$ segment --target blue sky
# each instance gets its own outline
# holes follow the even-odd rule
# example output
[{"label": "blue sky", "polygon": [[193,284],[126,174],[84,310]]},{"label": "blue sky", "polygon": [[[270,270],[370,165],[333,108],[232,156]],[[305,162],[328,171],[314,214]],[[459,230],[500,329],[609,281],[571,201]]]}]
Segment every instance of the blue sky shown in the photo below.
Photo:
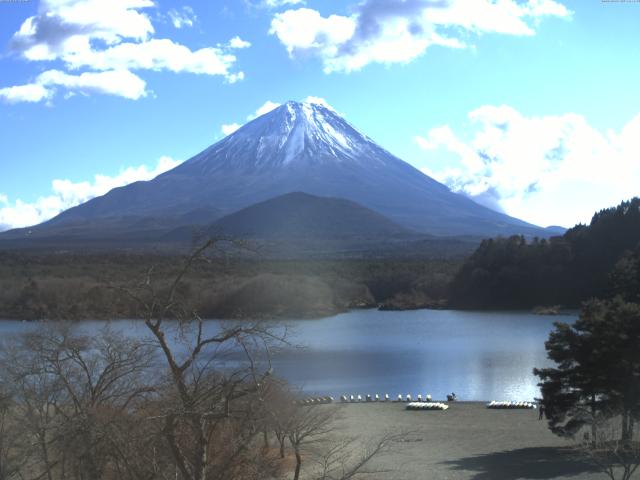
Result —
[{"label": "blue sky", "polygon": [[479,202],[540,225],[586,223],[594,212],[637,194],[640,183],[640,28],[640,4],[602,2],[598,0],[356,0],[226,0],[176,2],[157,0],[36,0],[0,3],[0,228],[20,226],[40,222],[71,206],[120,185],[154,175],[183,161],[223,137],[223,125],[243,124],[263,106],[312,97],[324,99],[356,127],[402,159]]}]

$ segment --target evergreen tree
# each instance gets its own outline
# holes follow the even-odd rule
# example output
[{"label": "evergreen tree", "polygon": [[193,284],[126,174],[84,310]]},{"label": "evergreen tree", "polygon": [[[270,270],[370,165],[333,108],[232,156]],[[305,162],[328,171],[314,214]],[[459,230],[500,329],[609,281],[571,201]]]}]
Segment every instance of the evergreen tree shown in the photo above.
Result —
[{"label": "evergreen tree", "polygon": [[603,418],[619,417],[621,422],[621,439],[624,443],[632,439],[635,419],[640,416],[640,305],[626,302],[620,296],[610,301],[591,300],[584,305],[579,318],[573,325],[558,323],[545,344],[549,358],[557,364],[554,368],[534,369],[534,374],[540,377],[542,398],[550,428],[555,433],[561,435],[573,435],[585,425],[591,425],[595,442],[595,425]]},{"label": "evergreen tree", "polygon": [[[553,237],[548,240],[526,240],[520,236],[485,240],[464,263],[456,275],[451,286],[451,305],[464,308],[530,308],[541,305],[579,306],[581,302],[590,298],[609,298],[620,293],[628,301],[640,302],[640,198],[634,198],[613,208],[603,210],[595,214],[589,225],[578,225],[569,230],[561,237]],[[615,278],[610,278],[610,272],[616,266]]]}]

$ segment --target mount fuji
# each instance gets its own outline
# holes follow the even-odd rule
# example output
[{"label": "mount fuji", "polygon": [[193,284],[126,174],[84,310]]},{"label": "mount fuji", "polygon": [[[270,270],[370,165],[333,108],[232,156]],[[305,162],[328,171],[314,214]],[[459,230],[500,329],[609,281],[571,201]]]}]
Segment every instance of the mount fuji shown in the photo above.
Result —
[{"label": "mount fuji", "polygon": [[78,238],[102,237],[107,230],[115,236],[135,232],[141,238],[152,238],[184,225],[208,225],[220,218],[260,202],[293,192],[348,200],[380,214],[408,231],[439,236],[491,236],[516,234],[549,236],[544,229],[485,207],[449,189],[393,155],[356,129],[332,109],[313,103],[289,102],[257,118],[177,167],[147,182],[138,182],[116,189],[73,208],[38,226],[6,232],[0,238],[31,238],[72,235]]}]

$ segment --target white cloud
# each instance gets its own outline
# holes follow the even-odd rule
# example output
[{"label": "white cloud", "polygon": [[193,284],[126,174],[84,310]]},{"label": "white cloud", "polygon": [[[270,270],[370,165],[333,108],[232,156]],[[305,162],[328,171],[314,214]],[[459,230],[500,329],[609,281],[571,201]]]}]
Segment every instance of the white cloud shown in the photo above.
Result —
[{"label": "white cloud", "polygon": [[236,60],[235,56],[215,47],[208,47],[193,51],[168,39],[153,39],[140,43],[122,43],[107,49],[99,51],[92,50],[80,51],[66,57],[68,68],[75,69],[86,67],[97,70],[128,69],[132,70],[141,69],[158,71],[167,70],[177,73],[186,72],[200,74],[228,76],[230,68]]},{"label": "white cloud", "polygon": [[242,39],[238,36],[236,36],[229,41],[228,46],[229,48],[236,49],[240,49],[249,48],[251,45],[251,43]]},{"label": "white cloud", "polygon": [[313,96],[309,96],[302,100],[306,103],[318,104],[323,106],[333,111],[337,111],[324,99],[325,98]]},{"label": "white cloud", "polygon": [[[268,100],[252,114],[247,116],[247,120],[250,121],[258,117],[267,113],[280,106],[281,104],[273,102]],[[236,123],[232,123],[230,124],[224,124],[221,126],[221,130],[224,135],[227,136],[233,133],[243,125]]]},{"label": "white cloud", "polygon": [[241,72],[234,73],[227,75],[226,80],[227,82],[231,84],[244,80],[245,76],[244,72],[240,71]]},{"label": "white cloud", "polygon": [[365,0],[354,7],[354,12],[351,16],[333,15],[324,18],[317,10],[306,8],[290,10],[274,15],[271,24],[270,33],[278,37],[291,56],[299,52],[309,52],[318,56],[322,59],[326,73],[337,71],[348,72],[358,70],[371,63],[408,63],[424,53],[432,44],[452,48],[463,48],[468,46],[466,42],[470,34],[497,33],[511,35],[534,35],[537,22],[544,16],[569,17],[572,13],[559,2],[552,0],[530,0],[524,3],[513,0],[452,0],[445,2],[438,0]]},{"label": "white cloud", "polygon": [[111,0],[107,2],[103,0],[41,0],[37,14],[27,19],[12,39],[12,49],[21,53],[29,60],[51,60],[62,57],[78,49],[85,49],[92,41],[100,40],[110,45],[119,43],[125,38],[143,42],[154,33],[154,29],[145,10],[155,5],[152,0]]},{"label": "white cloud", "polygon": [[176,29],[180,29],[186,27],[193,27],[197,20],[197,16],[192,8],[188,6],[184,6],[179,10],[175,9],[171,9],[168,11],[168,15],[171,22]]},{"label": "white cloud", "polygon": [[74,92],[79,92],[87,94],[92,93],[97,93],[115,95],[134,100],[146,96],[146,83],[139,77],[127,70],[116,70],[101,72],[85,72],[79,75],[70,75],[60,71],[54,70],[50,70],[43,73],[37,77],[38,84],[46,86],[62,86]]},{"label": "white cloud", "polygon": [[274,102],[267,100],[262,106],[258,108],[254,114],[248,116],[246,119],[251,120],[258,117],[263,115],[277,108],[282,104]]},{"label": "white cloud", "polygon": [[0,96],[6,103],[14,103],[25,102],[36,103],[44,100],[48,100],[51,96],[52,92],[41,84],[26,84],[24,85],[7,87],[0,89]]},{"label": "white cloud", "polygon": [[[237,60],[230,50],[250,47],[249,43],[235,36],[227,45],[220,45],[193,50],[170,39],[153,38],[155,31],[146,11],[156,5],[150,0],[42,0],[36,15],[28,18],[13,36],[11,43],[12,50],[28,60],[42,62],[60,60],[68,70],[76,71],[81,69],[90,70],[79,75],[86,81],[98,79],[91,71],[149,70],[222,76],[230,84],[244,79],[244,73],[231,71]],[[2,88],[0,95],[8,102],[50,100],[53,92],[43,90],[43,83],[36,81],[31,84]],[[197,17],[189,7],[184,7],[180,10],[170,10],[168,14],[176,28],[192,25]],[[145,95],[139,93],[133,94],[131,89],[118,87],[110,88],[100,81],[100,88],[94,88],[93,92],[112,93],[125,92],[124,98],[135,99]],[[144,81],[130,72],[127,81],[133,90]],[[73,82],[68,81],[57,85],[63,86],[73,94]],[[83,92],[90,91],[85,85]],[[120,81],[125,75],[120,73]]]},{"label": "white cloud", "polygon": [[230,124],[223,124],[221,127],[222,133],[226,136],[227,136],[233,133],[239,129],[242,126],[237,123],[234,123]]},{"label": "white cloud", "polygon": [[177,166],[182,162],[165,156],[160,158],[156,166],[151,169],[145,165],[127,168],[114,176],[96,174],[93,181],[73,182],[67,179],[57,179],[52,182],[52,194],[42,197],[31,203],[18,199],[12,203],[5,194],[0,194],[0,228],[6,229],[23,227],[38,224],[50,219],[67,209],[85,202],[95,197],[103,195],[114,188],[123,186],[138,181],[151,179]]},{"label": "white cloud", "polygon": [[330,70],[331,59],[339,57],[339,46],[345,43],[355,35],[356,23],[353,18],[336,15],[332,15],[326,18],[321,16],[320,12],[306,8],[301,8],[296,10],[289,10],[275,15],[271,23],[270,34],[275,34],[291,55],[300,50],[312,50],[325,59],[325,69]]},{"label": "white cloud", "polygon": [[63,87],[69,91],[65,94],[65,99],[70,98],[77,93],[87,94],[96,93],[120,96],[129,99],[136,100],[147,95],[146,84],[141,78],[127,70],[117,70],[101,72],[85,72],[79,75],[71,75],[58,70],[48,70],[39,75],[34,83],[0,89],[0,95],[7,103],[28,102],[37,102],[51,99],[55,92],[55,87]]},{"label": "white cloud", "polygon": [[461,138],[447,125],[431,129],[427,135],[415,137],[420,148],[431,151],[442,150],[455,154],[459,163],[441,170],[424,169],[425,173],[438,179],[454,190],[465,194],[488,206],[499,205],[506,213],[543,226],[553,224],[571,226],[579,222],[588,223],[592,215],[596,211],[637,195],[640,182],[640,115],[636,116],[619,132],[610,131],[602,132],[591,126],[583,116],[572,113],[553,116],[529,117],[506,105],[493,106],[487,105],[470,112],[471,129],[465,139]]}]

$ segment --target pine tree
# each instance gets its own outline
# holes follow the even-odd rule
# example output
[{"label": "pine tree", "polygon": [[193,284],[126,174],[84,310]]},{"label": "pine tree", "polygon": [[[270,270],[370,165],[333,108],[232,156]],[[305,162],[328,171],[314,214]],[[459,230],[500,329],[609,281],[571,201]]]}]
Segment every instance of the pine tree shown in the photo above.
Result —
[{"label": "pine tree", "polygon": [[546,344],[548,357],[557,364],[554,368],[534,369],[534,374],[540,377],[542,398],[550,428],[555,434],[572,436],[586,425],[592,426],[592,436],[595,442],[596,424],[603,418],[619,417],[621,422],[621,441],[632,440],[635,419],[640,415],[640,305],[626,302],[620,296],[610,301],[593,300],[584,304],[579,320],[572,325],[557,323]]}]

